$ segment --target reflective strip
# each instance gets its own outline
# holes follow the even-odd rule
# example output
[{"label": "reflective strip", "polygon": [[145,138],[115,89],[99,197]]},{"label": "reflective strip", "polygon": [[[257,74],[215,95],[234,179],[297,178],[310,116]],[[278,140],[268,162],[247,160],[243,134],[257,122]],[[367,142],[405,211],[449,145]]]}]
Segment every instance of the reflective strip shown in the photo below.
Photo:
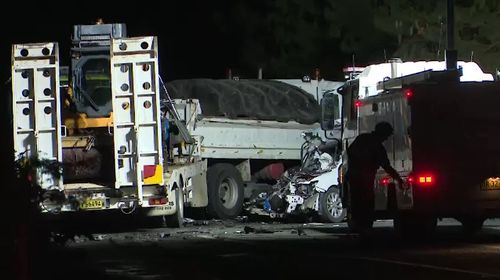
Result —
[{"label": "reflective strip", "polygon": [[144,176],[143,183],[146,184],[161,184],[162,182],[163,174],[163,170],[162,165],[145,165],[144,168],[143,172]]}]

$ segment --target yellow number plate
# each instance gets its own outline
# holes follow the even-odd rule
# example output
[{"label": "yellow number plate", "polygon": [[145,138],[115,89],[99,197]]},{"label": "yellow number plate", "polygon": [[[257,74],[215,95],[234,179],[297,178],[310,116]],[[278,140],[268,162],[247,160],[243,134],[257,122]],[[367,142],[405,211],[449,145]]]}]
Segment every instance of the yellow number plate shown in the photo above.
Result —
[{"label": "yellow number plate", "polygon": [[80,204],[80,208],[83,209],[99,209],[104,207],[104,201],[102,200],[98,200],[88,199],[86,200]]},{"label": "yellow number plate", "polygon": [[496,178],[489,178],[482,183],[480,187],[481,187],[481,190],[500,190],[500,178],[498,177],[494,177]]}]

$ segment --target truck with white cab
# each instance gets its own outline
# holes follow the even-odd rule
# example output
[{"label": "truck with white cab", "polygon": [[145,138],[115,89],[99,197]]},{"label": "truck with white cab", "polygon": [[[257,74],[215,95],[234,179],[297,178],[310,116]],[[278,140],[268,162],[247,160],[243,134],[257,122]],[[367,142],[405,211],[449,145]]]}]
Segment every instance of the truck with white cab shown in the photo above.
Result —
[{"label": "truck with white cab", "polygon": [[[490,75],[478,73],[471,79],[459,62],[459,69],[416,71],[407,75],[391,77],[377,81],[374,87],[360,80],[369,76],[361,73],[359,79],[348,81],[339,91],[343,98],[342,110],[342,134],[343,152],[351,144],[357,135],[373,131],[376,123],[383,121],[391,123],[395,134],[384,143],[391,164],[404,180],[404,185],[398,185],[380,168],[372,185],[375,190],[375,219],[394,219],[395,228],[403,234],[411,235],[432,233],[438,218],[454,218],[460,221],[467,232],[479,231],[486,219],[500,217],[500,149],[495,140],[499,137],[500,114],[496,107],[500,100],[500,84],[493,81]],[[328,103],[329,96],[323,96],[323,129],[333,128],[332,120],[328,118],[328,112],[335,109],[335,103]],[[344,201],[349,210],[349,188],[356,187],[347,185],[342,179]],[[340,179],[345,175],[348,159],[344,152]],[[391,70],[390,62],[385,66]]]}]

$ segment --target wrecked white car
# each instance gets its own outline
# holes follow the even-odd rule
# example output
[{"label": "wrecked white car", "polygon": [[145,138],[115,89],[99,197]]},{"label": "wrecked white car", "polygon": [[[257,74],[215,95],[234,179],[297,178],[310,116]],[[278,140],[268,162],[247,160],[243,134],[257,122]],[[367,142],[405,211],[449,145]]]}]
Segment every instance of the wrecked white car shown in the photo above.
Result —
[{"label": "wrecked white car", "polygon": [[274,186],[271,191],[261,193],[247,204],[247,212],[268,215],[272,218],[284,218],[293,216],[304,217],[317,217],[324,222],[342,222],[346,216],[346,211],[342,205],[340,190],[338,183],[338,166],[340,162],[340,142],[336,140],[328,142],[324,142],[320,137],[314,136],[310,133],[303,133],[305,141],[302,147],[302,161],[301,166],[287,170]]}]

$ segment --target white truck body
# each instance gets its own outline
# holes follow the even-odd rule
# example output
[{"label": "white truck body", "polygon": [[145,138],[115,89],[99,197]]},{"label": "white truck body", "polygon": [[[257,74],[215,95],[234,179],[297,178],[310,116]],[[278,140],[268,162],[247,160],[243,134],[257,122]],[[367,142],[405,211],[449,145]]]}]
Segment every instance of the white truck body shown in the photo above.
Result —
[{"label": "white truck body", "polygon": [[[219,117],[210,117],[204,116],[198,100],[187,100],[175,99],[176,106],[181,118],[185,120],[190,133],[200,138],[199,157],[206,159],[236,159],[247,160],[254,159],[275,161],[280,160],[291,160],[300,161],[300,148],[304,141],[301,132],[310,132],[324,138],[324,132],[320,127],[320,123],[302,124],[294,121],[284,122],[264,120],[244,119],[234,119]],[[276,79],[278,81],[298,87],[310,94],[319,102],[325,91],[334,91],[344,83],[324,80],[305,82],[299,79]],[[243,178],[249,178],[250,174],[242,174]]]},{"label": "white truck body", "polygon": [[[374,64],[366,67],[356,78],[359,82],[359,98],[361,99],[367,96],[372,96],[382,93],[383,90],[377,88],[377,83],[381,82],[390,78],[396,78],[429,70],[440,71],[444,70],[447,64],[443,61],[412,61],[410,62],[398,62]],[[460,82],[474,81],[478,82],[485,81],[494,81],[492,74],[484,73],[481,69],[475,62],[470,62],[458,61],[457,66],[462,69],[463,74],[460,78]]]},{"label": "white truck body", "polygon": [[[303,140],[299,133],[306,131],[317,133],[321,133],[319,123],[310,124],[301,124],[293,121],[284,123],[283,122],[245,119],[234,119],[215,117],[204,117],[199,104],[199,100],[175,100],[182,119],[186,116],[184,112],[187,112],[186,122],[190,132],[194,136],[201,137],[201,149],[199,155],[204,158],[215,158],[222,159],[226,158],[261,159],[289,159],[300,160],[300,146]],[[191,114],[192,110],[198,111],[195,115]]]},{"label": "white truck body", "polygon": [[[202,100],[175,97],[174,101],[176,109],[180,117],[185,123],[188,131],[197,141],[196,148],[192,151],[193,155],[207,161],[208,166],[207,181],[210,208],[210,203],[217,204],[219,200],[213,201],[213,196],[217,196],[226,204],[228,209],[233,207],[238,208],[246,201],[250,201],[257,193],[269,191],[277,180],[286,169],[301,164],[301,147],[304,143],[303,133],[311,133],[325,139],[325,135],[318,122],[306,124],[291,120],[281,121],[269,119],[261,120],[255,118],[215,116],[204,113]],[[280,94],[287,95],[288,90],[304,91],[312,97],[314,103],[319,101],[324,92],[336,90],[342,83],[322,80],[305,82],[297,79],[272,81],[273,85],[279,82]],[[176,91],[172,96],[190,96],[185,93],[191,89],[171,84],[169,86]],[[202,94],[212,94],[212,87],[198,87],[196,94],[202,98],[206,98]],[[266,87],[268,81],[252,80],[250,90],[259,86]],[[227,179],[210,178],[210,174],[224,172],[223,178]],[[188,191],[188,205],[192,206],[191,199],[195,199],[197,195],[192,195]],[[233,193],[241,194],[244,198],[234,197]],[[180,153],[187,154],[192,152],[185,149]],[[204,84],[199,79],[192,83]],[[220,187],[215,185],[210,182],[220,182]],[[183,81],[185,87],[189,85],[189,81]],[[247,88],[238,88],[234,90],[243,91]],[[240,107],[232,107],[237,113]],[[207,81],[207,83],[218,83],[218,81]],[[183,141],[178,138],[173,142]],[[205,100],[206,103],[213,100]],[[230,198],[226,197],[228,192]],[[221,182],[225,180],[229,183]]]},{"label": "white truck body", "polygon": [[[252,200],[256,193],[267,192],[272,188],[275,181],[281,174],[274,173],[262,181],[254,175],[274,164],[287,164],[286,168],[300,165],[302,153],[301,147],[304,143],[303,133],[311,133],[327,140],[325,134],[318,122],[310,124],[304,124],[293,121],[284,122],[268,120],[260,120],[244,118],[234,118],[210,116],[204,116],[199,99],[175,99],[175,105],[180,116],[184,120],[190,134],[198,140],[197,147],[192,154],[208,161],[208,169],[210,174],[211,166],[224,163],[227,169],[237,169],[243,185],[245,200]],[[301,80],[279,80],[279,81],[302,89],[311,95],[316,101],[322,97],[325,92],[333,92],[344,83],[325,81],[326,80],[305,82]],[[338,172],[335,168],[330,174],[328,186],[337,185],[338,179]],[[329,131],[328,137],[340,137],[339,131]],[[208,183],[208,188],[217,188]],[[318,210],[317,204],[312,209]],[[190,153],[186,149],[183,153]]]},{"label": "white truck body", "polygon": [[192,132],[193,135],[203,136],[202,147],[200,156],[204,158],[234,158],[257,159],[269,159],[274,160],[287,159],[300,160],[300,145],[303,141],[300,133],[306,131],[320,133],[319,124],[306,125],[295,122],[282,123],[270,121],[246,120],[233,120],[218,118],[205,118],[197,122],[196,128]]}]

